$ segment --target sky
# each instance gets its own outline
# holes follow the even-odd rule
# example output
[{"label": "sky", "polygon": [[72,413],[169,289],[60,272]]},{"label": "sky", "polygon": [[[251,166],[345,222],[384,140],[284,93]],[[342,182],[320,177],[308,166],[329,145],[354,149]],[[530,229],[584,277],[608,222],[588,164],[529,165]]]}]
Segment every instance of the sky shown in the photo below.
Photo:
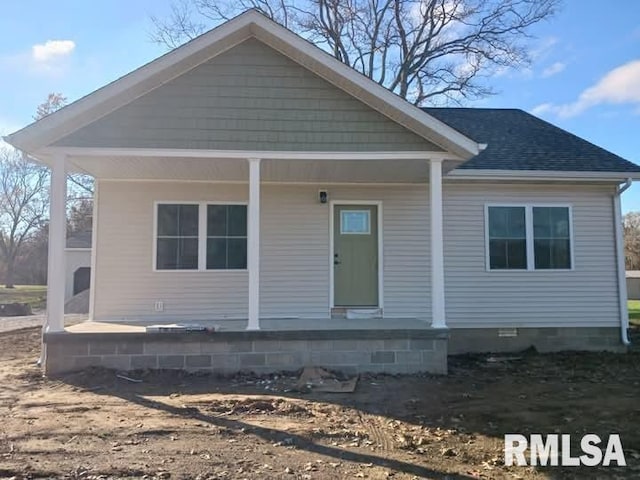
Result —
[{"label": "sky", "polygon": [[[533,62],[529,68],[503,71],[486,81],[497,91],[496,95],[466,104],[480,107],[521,108],[640,165],[640,0],[619,0],[616,8],[604,8],[602,0],[566,0],[557,16],[533,28],[530,46]],[[50,92],[61,92],[70,100],[77,99],[164,53],[166,49],[149,40],[153,27],[149,16],[166,17],[170,9],[170,0],[107,0],[99,1],[73,0],[22,0],[18,2],[6,2],[0,21],[0,135],[10,133],[30,122],[38,104],[42,103]],[[640,211],[640,181],[623,195],[623,212]]]}]

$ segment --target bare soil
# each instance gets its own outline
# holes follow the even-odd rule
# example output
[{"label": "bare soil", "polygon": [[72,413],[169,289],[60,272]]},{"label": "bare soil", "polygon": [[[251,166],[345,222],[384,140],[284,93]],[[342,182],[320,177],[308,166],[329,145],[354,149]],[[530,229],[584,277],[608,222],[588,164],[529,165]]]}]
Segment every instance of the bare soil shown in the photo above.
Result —
[{"label": "bare soil", "polygon": [[[114,371],[92,370],[54,379],[43,378],[34,363],[39,354],[39,328],[0,333],[0,478],[75,478],[324,479],[344,478],[397,479],[424,478],[472,479],[640,478],[640,353],[622,355],[578,353],[539,355],[532,351],[517,358],[502,358],[492,362],[485,356],[451,358],[449,376],[363,376],[352,394],[307,393],[291,391],[296,377],[287,375],[266,377],[238,376],[228,379],[174,372],[137,372],[128,376],[143,380],[139,384],[118,378]],[[620,433],[628,466],[617,468],[504,467],[503,440],[504,433],[568,433],[580,437],[585,433],[595,433],[606,439],[610,433]]]}]

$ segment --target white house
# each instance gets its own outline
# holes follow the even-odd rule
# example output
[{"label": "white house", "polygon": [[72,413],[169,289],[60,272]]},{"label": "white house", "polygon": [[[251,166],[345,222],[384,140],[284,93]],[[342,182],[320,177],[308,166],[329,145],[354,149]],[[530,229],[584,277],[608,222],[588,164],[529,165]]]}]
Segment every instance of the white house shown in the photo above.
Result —
[{"label": "white house", "polygon": [[65,259],[65,301],[90,287],[91,248],[91,231],[88,232],[78,232],[66,238]]},{"label": "white house", "polygon": [[[540,350],[581,349],[621,349],[628,342],[625,280],[620,219],[620,194],[640,173],[640,167],[522,111],[493,109],[417,108],[259,13],[249,11],[5,139],[52,169],[48,323],[44,336],[48,374],[96,364],[122,369],[179,368],[233,372],[244,368],[258,372],[297,368],[307,363],[382,372],[446,371],[447,353],[515,350],[533,345]],[[65,329],[63,318],[66,174],[70,170],[95,176],[90,322]],[[171,323],[217,326],[217,332],[150,333],[144,325]]]}]

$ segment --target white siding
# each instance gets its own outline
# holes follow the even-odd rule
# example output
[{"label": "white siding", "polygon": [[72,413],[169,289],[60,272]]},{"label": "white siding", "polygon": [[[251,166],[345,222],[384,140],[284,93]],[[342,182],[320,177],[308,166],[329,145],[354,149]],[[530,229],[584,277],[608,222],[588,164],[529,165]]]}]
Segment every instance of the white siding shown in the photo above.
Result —
[{"label": "white siding", "polygon": [[[235,271],[185,272],[152,272],[153,210],[155,201],[247,201],[247,186],[242,184],[169,183],[157,182],[101,182],[99,200],[95,319],[196,319],[247,318],[247,273]],[[267,185],[262,185],[261,226],[261,317],[327,318],[329,314],[329,204],[318,203],[318,192],[324,185]],[[333,186],[328,188],[330,200],[377,200],[383,202],[384,262],[384,291],[385,313],[388,317],[418,317],[430,321],[429,292],[428,196],[426,186]],[[164,313],[154,313],[154,302],[164,301]]]},{"label": "white siding", "polygon": [[[444,189],[445,269],[447,322],[452,327],[547,326],[613,326],[619,322],[612,200],[613,187],[580,185],[536,185],[446,184]],[[484,206],[486,202],[525,203],[539,202],[571,204],[573,211],[574,252],[575,266],[574,271],[535,271],[529,272],[487,271],[485,263]]]}]

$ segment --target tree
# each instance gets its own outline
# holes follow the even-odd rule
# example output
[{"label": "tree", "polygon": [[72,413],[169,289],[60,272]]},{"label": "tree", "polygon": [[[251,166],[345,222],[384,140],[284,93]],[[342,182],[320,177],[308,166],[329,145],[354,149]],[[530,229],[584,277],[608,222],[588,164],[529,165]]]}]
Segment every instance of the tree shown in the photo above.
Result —
[{"label": "tree", "polygon": [[[83,174],[73,173],[68,175],[69,187],[69,199],[72,201],[81,201],[93,197],[94,189],[94,182],[92,177]],[[36,113],[33,118],[39,120],[65,106],[67,102],[67,98],[60,93],[50,93],[44,102],[37,106]]]},{"label": "tree", "polygon": [[67,223],[67,234],[69,235],[74,233],[91,231],[92,227],[93,207],[93,202],[88,199],[83,199],[74,203],[71,207],[69,211]]},{"label": "tree", "polygon": [[36,120],[43,118],[65,106],[67,102],[67,98],[60,93],[53,93],[49,93],[46,101],[37,106],[36,113],[33,118]]},{"label": "tree", "polygon": [[48,207],[48,173],[46,169],[32,163],[25,161],[20,153],[14,150],[5,148],[0,151],[0,252],[6,268],[5,277],[6,288],[13,288],[16,261],[24,244],[37,229],[42,226],[45,220]]},{"label": "tree", "polygon": [[496,92],[482,82],[483,78],[503,69],[528,66],[532,59],[526,44],[534,25],[553,16],[561,0],[176,0],[167,19],[151,18],[154,25],[153,40],[172,48],[200,34],[209,26],[231,18],[246,9],[255,9],[301,35],[373,80],[415,104],[454,102],[486,96]]},{"label": "tree", "polygon": [[631,212],[623,216],[624,247],[625,251],[625,265],[627,270],[640,270],[640,212]]}]

